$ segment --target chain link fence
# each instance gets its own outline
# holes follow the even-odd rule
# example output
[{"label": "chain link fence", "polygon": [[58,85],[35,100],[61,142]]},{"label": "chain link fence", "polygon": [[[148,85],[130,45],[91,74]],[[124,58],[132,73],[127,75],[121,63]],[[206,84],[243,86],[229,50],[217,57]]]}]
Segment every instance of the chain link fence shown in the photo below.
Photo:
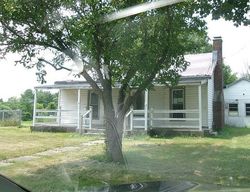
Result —
[{"label": "chain link fence", "polygon": [[21,120],[22,114],[21,110],[0,110],[0,126],[21,126]]}]

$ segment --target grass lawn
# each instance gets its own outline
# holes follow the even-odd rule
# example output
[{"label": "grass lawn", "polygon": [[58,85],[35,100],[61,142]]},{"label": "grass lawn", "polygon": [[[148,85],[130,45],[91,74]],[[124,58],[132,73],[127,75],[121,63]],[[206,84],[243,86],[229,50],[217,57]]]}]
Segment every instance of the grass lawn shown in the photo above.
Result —
[{"label": "grass lawn", "polygon": [[[186,180],[199,183],[213,191],[220,187],[231,187],[248,188],[246,191],[250,189],[250,129],[225,128],[223,133],[215,137],[182,137],[160,138],[150,138],[147,136],[141,136],[126,138],[124,140],[124,154],[127,161],[127,166],[109,163],[105,160],[104,153],[104,146],[100,145],[84,147],[77,151],[66,152],[25,162],[17,162],[8,166],[0,167],[0,172],[14,179],[19,183],[35,191],[71,191],[82,190],[91,185],[103,185],[106,183],[113,184],[135,182],[159,180]],[[0,128],[0,157],[10,157],[19,154],[29,154],[36,150],[45,149],[47,144],[51,147],[76,145],[82,142],[93,139],[93,137],[81,137],[74,134],[62,133],[58,134],[52,133],[30,133],[27,128],[17,129],[19,128]],[[12,153],[7,150],[8,146],[15,148],[30,146],[21,153],[17,151]],[[9,137],[2,143],[2,138]],[[1,151],[5,147],[5,152]]]},{"label": "grass lawn", "polygon": [[71,146],[79,144],[83,142],[96,139],[96,137],[82,136],[77,135],[79,134],[73,133],[61,133],[31,132],[28,127],[21,128],[13,127],[0,127],[0,160],[3,160],[16,157],[27,155],[31,155],[35,153],[39,152],[58,147]]}]

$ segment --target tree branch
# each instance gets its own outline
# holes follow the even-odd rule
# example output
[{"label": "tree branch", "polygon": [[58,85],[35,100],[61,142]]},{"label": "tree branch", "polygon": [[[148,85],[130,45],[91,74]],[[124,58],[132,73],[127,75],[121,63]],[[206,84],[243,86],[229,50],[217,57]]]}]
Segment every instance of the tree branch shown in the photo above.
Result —
[{"label": "tree branch", "polygon": [[102,96],[102,90],[100,88],[90,75],[85,71],[87,70],[83,70],[80,74],[84,77],[94,90],[96,92],[100,95]]},{"label": "tree branch", "polygon": [[56,65],[42,58],[39,58],[38,60],[46,63],[53,67],[55,70],[64,70],[62,69],[69,71],[73,71],[70,69],[60,65]]}]

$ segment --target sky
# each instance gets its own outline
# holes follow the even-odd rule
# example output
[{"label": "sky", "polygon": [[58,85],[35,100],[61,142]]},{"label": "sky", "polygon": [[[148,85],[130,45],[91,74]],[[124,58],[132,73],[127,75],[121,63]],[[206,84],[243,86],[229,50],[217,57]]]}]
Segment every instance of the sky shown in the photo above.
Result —
[{"label": "sky", "polygon": [[[250,64],[250,26],[246,27],[246,26],[235,27],[231,22],[221,19],[217,21],[212,21],[208,19],[208,35],[212,41],[214,36],[221,36],[223,41],[223,53],[224,63],[230,66],[232,70],[238,74],[239,77],[246,68],[246,65]],[[15,66],[14,63],[16,56],[15,54],[9,54],[6,60],[0,60],[0,98],[7,100],[8,98],[13,96],[18,97],[27,89],[33,89],[33,87],[40,84],[37,81],[36,73],[36,69],[27,69],[20,65]],[[48,73],[46,79],[48,84],[52,84],[56,81],[73,79],[72,75],[68,72],[64,71],[56,71],[52,68],[47,68]]]}]

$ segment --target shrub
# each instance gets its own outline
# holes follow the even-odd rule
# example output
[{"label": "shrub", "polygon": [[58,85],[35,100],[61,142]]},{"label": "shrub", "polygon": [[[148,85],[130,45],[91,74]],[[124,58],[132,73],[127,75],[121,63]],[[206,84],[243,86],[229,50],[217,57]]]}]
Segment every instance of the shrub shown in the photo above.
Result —
[{"label": "shrub", "polygon": [[9,120],[0,121],[0,125],[1,127],[14,126],[20,126],[20,121],[11,119]]}]

